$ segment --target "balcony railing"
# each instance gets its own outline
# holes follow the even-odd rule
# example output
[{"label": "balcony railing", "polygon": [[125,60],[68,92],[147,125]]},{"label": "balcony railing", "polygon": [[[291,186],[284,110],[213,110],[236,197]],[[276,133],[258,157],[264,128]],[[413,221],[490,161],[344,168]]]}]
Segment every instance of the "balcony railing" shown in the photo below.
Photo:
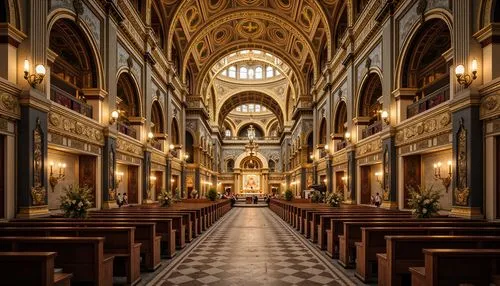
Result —
[{"label": "balcony railing", "polygon": [[336,151],[342,150],[342,149],[346,148],[347,144],[348,143],[344,140],[342,141],[337,143],[336,146]]},{"label": "balcony railing", "polygon": [[362,139],[366,138],[381,131],[382,129],[382,122],[380,121],[376,121],[376,122],[368,126],[366,129],[362,130]]},{"label": "balcony railing", "polygon": [[[247,141],[249,140],[248,137],[244,136],[225,136],[224,139],[225,140],[243,141]],[[274,136],[265,136],[261,137],[255,137],[254,140],[257,141],[266,141],[279,140],[280,137]]]},{"label": "balcony railing", "polygon": [[78,99],[69,93],[65,91],[54,85],[51,85],[50,98],[53,101],[68,108],[77,112],[87,117],[92,118],[92,106],[87,104],[84,102]]},{"label": "balcony railing", "polygon": [[162,143],[158,141],[153,141],[151,145],[154,148],[158,150],[162,151]]},{"label": "balcony railing", "polygon": [[419,100],[411,104],[407,108],[407,118],[410,118],[420,113],[433,108],[448,100],[450,95],[449,94],[449,85],[447,84],[443,86],[439,87],[441,88],[436,89],[436,84],[422,89],[422,93],[425,94],[427,93],[429,95],[424,96]]},{"label": "balcony railing", "polygon": [[117,122],[117,128],[119,132],[126,135],[131,137],[135,139],[137,139],[137,134],[136,130],[129,126],[121,122]]}]

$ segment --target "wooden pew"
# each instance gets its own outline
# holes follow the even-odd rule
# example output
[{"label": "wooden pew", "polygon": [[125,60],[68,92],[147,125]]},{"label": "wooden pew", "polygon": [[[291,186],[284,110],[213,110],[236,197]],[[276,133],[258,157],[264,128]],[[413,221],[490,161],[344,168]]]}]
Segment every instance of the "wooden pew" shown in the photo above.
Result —
[{"label": "wooden pew", "polygon": [[60,286],[70,286],[70,280],[73,275],[69,273],[64,273],[60,272],[56,273],[54,271],[56,252],[0,252],[0,267],[1,285],[7,286],[30,285],[51,286],[55,285]]},{"label": "wooden pew", "polygon": [[483,248],[495,248],[500,249],[500,236],[440,236],[401,235],[397,236],[386,236],[386,253],[377,253],[378,263],[378,285],[383,286],[407,285],[411,284],[411,276],[409,271],[409,267],[420,267],[424,266],[424,260],[423,249],[428,248],[476,249]]},{"label": "wooden pew", "polygon": [[[185,226],[183,223],[183,215],[175,215],[167,214],[169,215],[157,214],[152,214],[144,213],[146,214],[116,213],[96,213],[90,212],[89,217],[93,219],[122,219],[131,221],[135,221],[143,219],[151,219],[156,222],[163,219],[170,219],[172,223],[172,229],[175,230],[175,244],[178,249],[184,248],[186,244],[185,239]],[[159,226],[157,222],[157,231],[160,231]]]},{"label": "wooden pew", "polygon": [[114,276],[126,276],[128,284],[133,285],[137,283],[141,280],[140,271],[140,243],[135,243],[134,240],[135,227],[32,227],[28,228],[24,227],[0,227],[0,237],[28,236],[29,237],[48,237],[55,236],[62,237],[66,236],[75,237],[104,237],[104,253],[115,256],[113,264],[114,264],[113,270]]},{"label": "wooden pew", "polygon": [[459,285],[492,285],[499,285],[500,283],[498,276],[500,273],[500,249],[424,249],[423,251],[425,258],[425,267],[410,267],[412,286]]},{"label": "wooden pew", "polygon": [[55,267],[62,268],[66,271],[73,274],[72,282],[91,283],[98,286],[108,286],[113,284],[113,262],[114,256],[109,254],[104,254],[104,238],[100,237],[0,237],[0,251],[32,252],[34,251],[57,252],[58,254],[55,259]]},{"label": "wooden pew", "polygon": [[426,225],[422,225],[422,227],[408,226],[378,227],[362,227],[362,240],[355,243],[356,251],[356,271],[355,276],[364,282],[373,281],[378,273],[376,268],[377,258],[376,253],[386,253],[386,248],[385,235],[459,235],[482,236],[495,236],[500,235],[500,227],[466,226],[454,226],[438,227]]},{"label": "wooden pew", "polygon": [[[137,230],[141,226],[146,227],[147,224],[154,224],[154,229],[155,233],[151,233],[151,228],[148,228],[148,232],[138,231],[136,238],[140,236],[148,239],[148,244],[150,247],[154,247],[153,251],[158,248],[157,244],[160,243],[160,256],[165,256],[169,258],[174,257],[176,253],[175,234],[175,230],[172,229],[172,219],[162,219],[140,218],[133,219],[121,218],[97,218],[75,219],[57,217],[52,218],[22,219],[15,219],[10,221],[9,223],[16,223],[21,222],[25,223],[34,222],[48,222],[79,223],[101,223],[112,226],[119,224],[134,224]],[[160,258],[155,256],[149,256],[156,262],[154,264],[157,268],[156,260],[159,264]],[[159,235],[160,239],[160,242],[157,241]],[[140,242],[144,245],[144,241],[137,241]],[[156,255],[156,251],[152,254]],[[151,262],[151,258],[147,260]]]}]

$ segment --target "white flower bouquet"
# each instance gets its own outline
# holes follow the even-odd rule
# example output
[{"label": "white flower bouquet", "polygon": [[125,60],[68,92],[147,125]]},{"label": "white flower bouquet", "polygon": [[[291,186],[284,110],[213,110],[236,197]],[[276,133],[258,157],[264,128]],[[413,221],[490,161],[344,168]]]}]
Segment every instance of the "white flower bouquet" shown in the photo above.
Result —
[{"label": "white flower bouquet", "polygon": [[64,211],[64,216],[70,218],[83,218],[87,217],[87,213],[88,209],[92,207],[92,201],[93,197],[91,193],[92,189],[86,186],[82,187],[78,185],[70,185],[63,188],[64,194],[60,198],[60,209]]},{"label": "white flower bouquet", "polygon": [[408,185],[409,196],[408,203],[409,207],[413,209],[413,213],[416,217],[421,218],[428,218],[432,217],[436,215],[440,209],[439,198],[440,200],[441,195],[439,191],[433,190],[432,186],[428,188],[418,186],[418,190],[416,190],[412,187]]},{"label": "white flower bouquet", "polygon": [[342,193],[335,192],[331,192],[326,195],[325,203],[330,206],[333,207],[339,207],[341,202],[345,199],[344,198]]},{"label": "white flower bouquet", "polygon": [[159,201],[161,206],[166,207],[170,206],[173,202],[173,198],[172,193],[167,191],[166,189],[162,189],[160,193],[158,195],[158,201]]}]

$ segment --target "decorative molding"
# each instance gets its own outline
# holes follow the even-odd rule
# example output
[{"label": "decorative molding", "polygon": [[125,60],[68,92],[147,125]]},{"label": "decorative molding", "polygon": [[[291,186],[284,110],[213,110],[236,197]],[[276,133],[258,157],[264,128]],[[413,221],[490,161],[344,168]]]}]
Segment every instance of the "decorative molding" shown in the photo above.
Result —
[{"label": "decorative molding", "polygon": [[500,93],[494,93],[496,94],[492,94],[482,97],[481,102],[480,112],[480,116],[481,120],[487,119],[489,118],[498,117],[500,114]]},{"label": "decorative molding", "polygon": [[454,194],[455,198],[455,204],[459,206],[469,206],[469,200],[470,190],[468,186],[468,157],[467,144],[468,136],[467,131],[464,125],[464,120],[462,117],[460,120],[460,125],[459,129],[457,133],[456,168],[457,172],[456,179]]},{"label": "decorative molding", "polygon": [[53,110],[48,114],[49,127],[49,131],[60,134],[70,137],[75,137],[86,142],[93,144],[104,145],[104,137],[102,129],[95,128],[89,124],[78,119],[74,119],[67,114],[63,115]]},{"label": "decorative molding", "polygon": [[449,132],[451,129],[451,115],[449,111],[444,111],[429,117],[424,118],[419,120],[411,121],[403,126],[397,128],[395,144],[397,146],[413,143],[429,137],[436,136],[442,133]]},{"label": "decorative molding", "polygon": [[143,149],[141,144],[134,142],[132,142],[123,137],[125,136],[120,134],[119,134],[117,139],[116,142],[116,148],[118,152],[126,153],[127,154],[138,157],[143,157]]},{"label": "decorative molding", "polygon": [[382,150],[382,142],[381,138],[376,138],[373,140],[368,141],[370,142],[363,142],[362,144],[356,145],[355,155],[357,159],[358,158],[370,155],[376,153],[381,152]]}]

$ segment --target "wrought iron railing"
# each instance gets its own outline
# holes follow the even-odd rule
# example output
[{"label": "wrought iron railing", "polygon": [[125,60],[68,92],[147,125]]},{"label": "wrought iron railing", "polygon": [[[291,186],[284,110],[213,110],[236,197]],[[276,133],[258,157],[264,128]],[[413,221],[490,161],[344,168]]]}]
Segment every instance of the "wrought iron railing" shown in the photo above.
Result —
[{"label": "wrought iron railing", "polygon": [[92,118],[92,106],[78,99],[74,96],[58,87],[54,85],[51,85],[50,98],[53,101],[59,104],[77,112],[87,117]]}]

